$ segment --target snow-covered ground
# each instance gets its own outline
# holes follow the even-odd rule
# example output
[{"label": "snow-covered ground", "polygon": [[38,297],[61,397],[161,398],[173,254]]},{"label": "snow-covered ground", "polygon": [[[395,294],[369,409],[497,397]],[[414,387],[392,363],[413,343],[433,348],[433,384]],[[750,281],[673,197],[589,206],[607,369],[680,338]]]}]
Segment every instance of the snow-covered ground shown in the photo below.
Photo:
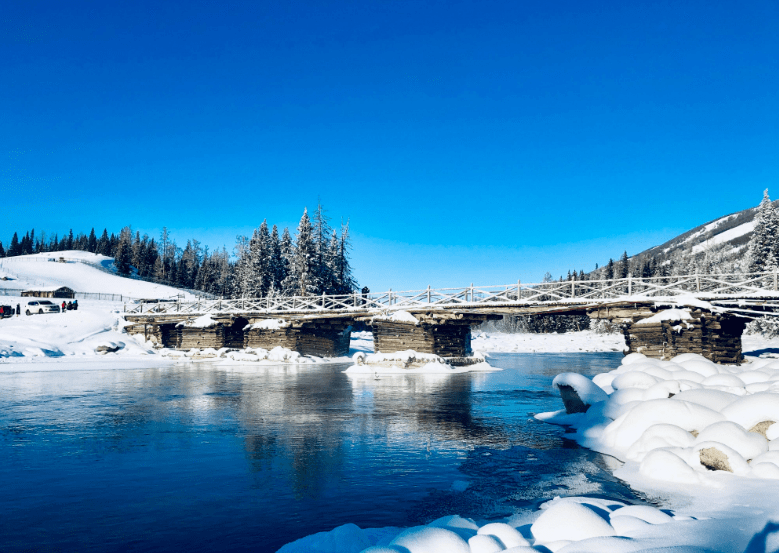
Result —
[{"label": "snow-covered ground", "polygon": [[[125,297],[142,299],[151,298],[168,298],[183,294],[184,299],[194,299],[193,295],[169,286],[121,277],[113,273],[113,258],[81,251],[64,251],[29,255],[0,259],[0,288],[9,289],[27,289],[45,286],[66,286],[77,292],[111,294],[121,295]],[[65,263],[47,261],[61,258],[67,259]],[[4,275],[9,280],[2,280]]]},{"label": "snow-covered ground", "polygon": [[[0,319],[0,360],[6,362],[59,361],[65,358],[80,358],[101,356],[108,354],[97,351],[100,346],[106,346],[100,349],[116,350],[111,356],[146,356],[155,354],[151,348],[141,345],[122,331],[124,325],[121,316],[121,304],[114,302],[103,302],[88,300],[81,300],[79,310],[29,316],[23,315]],[[26,298],[0,296],[0,302],[25,305]]]},{"label": "snow-covered ground", "polygon": [[587,352],[622,351],[626,349],[624,338],[622,334],[599,334],[589,331],[571,332],[560,334],[534,334],[530,333],[516,334],[474,332],[472,338],[472,350],[482,352],[534,353],[551,352]]}]

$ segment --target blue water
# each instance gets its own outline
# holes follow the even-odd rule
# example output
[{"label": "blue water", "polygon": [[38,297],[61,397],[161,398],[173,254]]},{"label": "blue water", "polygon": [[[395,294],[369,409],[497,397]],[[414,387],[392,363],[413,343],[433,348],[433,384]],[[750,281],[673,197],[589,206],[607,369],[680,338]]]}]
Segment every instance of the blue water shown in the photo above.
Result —
[{"label": "blue water", "polygon": [[454,513],[481,519],[502,517],[557,495],[585,494],[637,500],[631,490],[610,475],[608,458],[573,445],[562,429],[535,421],[532,414],[561,408],[560,399],[549,389],[553,376],[566,370],[592,375],[618,366],[622,355],[618,353],[584,354],[495,354],[490,362],[504,371],[440,376],[354,377],[343,374],[344,366],[264,367],[221,367],[203,364],[152,369],[30,372],[0,373],[0,551],[274,551],[287,542],[352,521],[362,527],[409,526]]}]

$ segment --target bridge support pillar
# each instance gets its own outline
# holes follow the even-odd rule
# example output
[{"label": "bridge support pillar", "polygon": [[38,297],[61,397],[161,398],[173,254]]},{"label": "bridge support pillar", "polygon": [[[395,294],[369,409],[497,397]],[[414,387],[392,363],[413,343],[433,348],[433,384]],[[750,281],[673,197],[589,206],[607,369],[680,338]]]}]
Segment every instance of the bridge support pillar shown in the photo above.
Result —
[{"label": "bridge support pillar", "polygon": [[268,319],[258,320],[253,324],[247,327],[244,336],[244,347],[262,348],[269,350],[279,346],[295,351],[303,355],[311,355],[321,357],[336,357],[348,355],[351,332],[351,319],[335,318],[322,318],[324,319],[286,321],[278,319]]},{"label": "bridge support pillar", "polygon": [[177,347],[178,341],[178,335],[176,331],[176,322],[165,323],[155,322],[150,322],[138,322],[125,326],[125,332],[130,335],[142,335],[146,341],[150,341],[160,347],[166,347],[173,348]]},{"label": "bridge support pillar", "polygon": [[[627,347],[626,353],[641,353],[649,357],[667,360],[684,353],[696,353],[716,363],[738,364],[743,361],[741,336],[748,319],[726,313],[715,313],[692,306],[677,306],[670,309],[645,308],[631,313],[623,313],[602,309],[588,312],[589,316],[595,318],[610,318],[612,322],[621,324]],[[604,317],[604,311],[611,311],[611,317]]]},{"label": "bridge support pillar", "polygon": [[382,353],[390,353],[407,350],[434,354],[444,357],[466,357],[472,354],[471,343],[471,325],[493,318],[500,318],[500,316],[449,313],[443,314],[422,313],[413,315],[403,312],[402,316],[396,314],[385,317],[375,317],[368,322],[373,329],[375,351]]}]

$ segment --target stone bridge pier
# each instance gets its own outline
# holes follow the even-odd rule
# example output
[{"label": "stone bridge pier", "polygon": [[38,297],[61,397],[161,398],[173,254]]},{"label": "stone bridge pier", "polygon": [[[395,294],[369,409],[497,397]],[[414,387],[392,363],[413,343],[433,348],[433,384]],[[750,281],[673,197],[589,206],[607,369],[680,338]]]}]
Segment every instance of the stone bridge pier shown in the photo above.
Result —
[{"label": "stone bridge pier", "polygon": [[626,353],[641,353],[649,357],[667,360],[684,353],[696,353],[716,363],[739,364],[743,361],[741,335],[749,319],[731,313],[719,312],[695,306],[676,305],[660,306],[653,304],[633,304],[617,306],[606,306],[587,310],[588,316],[593,319],[607,319],[622,327],[627,347]]},{"label": "stone bridge pier", "polygon": [[435,354],[444,357],[466,357],[472,354],[471,343],[471,325],[491,319],[500,319],[501,315],[489,315],[465,313],[451,313],[431,312],[410,314],[404,311],[384,317],[364,318],[365,322],[372,326],[375,352],[390,353],[412,349],[418,352]]}]

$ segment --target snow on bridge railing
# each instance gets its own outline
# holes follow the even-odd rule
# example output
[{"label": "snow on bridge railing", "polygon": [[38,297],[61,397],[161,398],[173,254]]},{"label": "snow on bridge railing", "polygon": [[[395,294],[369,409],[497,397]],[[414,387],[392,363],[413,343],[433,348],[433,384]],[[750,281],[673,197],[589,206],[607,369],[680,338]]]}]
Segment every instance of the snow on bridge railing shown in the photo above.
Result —
[{"label": "snow on bridge railing", "polygon": [[143,302],[124,306],[128,314],[151,314],[178,313],[183,314],[253,312],[270,314],[293,313],[345,313],[407,309],[411,310],[519,306],[574,303],[596,303],[606,300],[631,299],[688,295],[704,298],[741,298],[768,297],[779,298],[779,271],[755,273],[703,274],[652,277],[633,277],[605,280],[578,280],[504,285],[492,286],[471,286],[463,288],[444,288],[362,294],[358,292],[344,295],[298,296],[271,296],[260,298],[225,299],[166,302]]}]

